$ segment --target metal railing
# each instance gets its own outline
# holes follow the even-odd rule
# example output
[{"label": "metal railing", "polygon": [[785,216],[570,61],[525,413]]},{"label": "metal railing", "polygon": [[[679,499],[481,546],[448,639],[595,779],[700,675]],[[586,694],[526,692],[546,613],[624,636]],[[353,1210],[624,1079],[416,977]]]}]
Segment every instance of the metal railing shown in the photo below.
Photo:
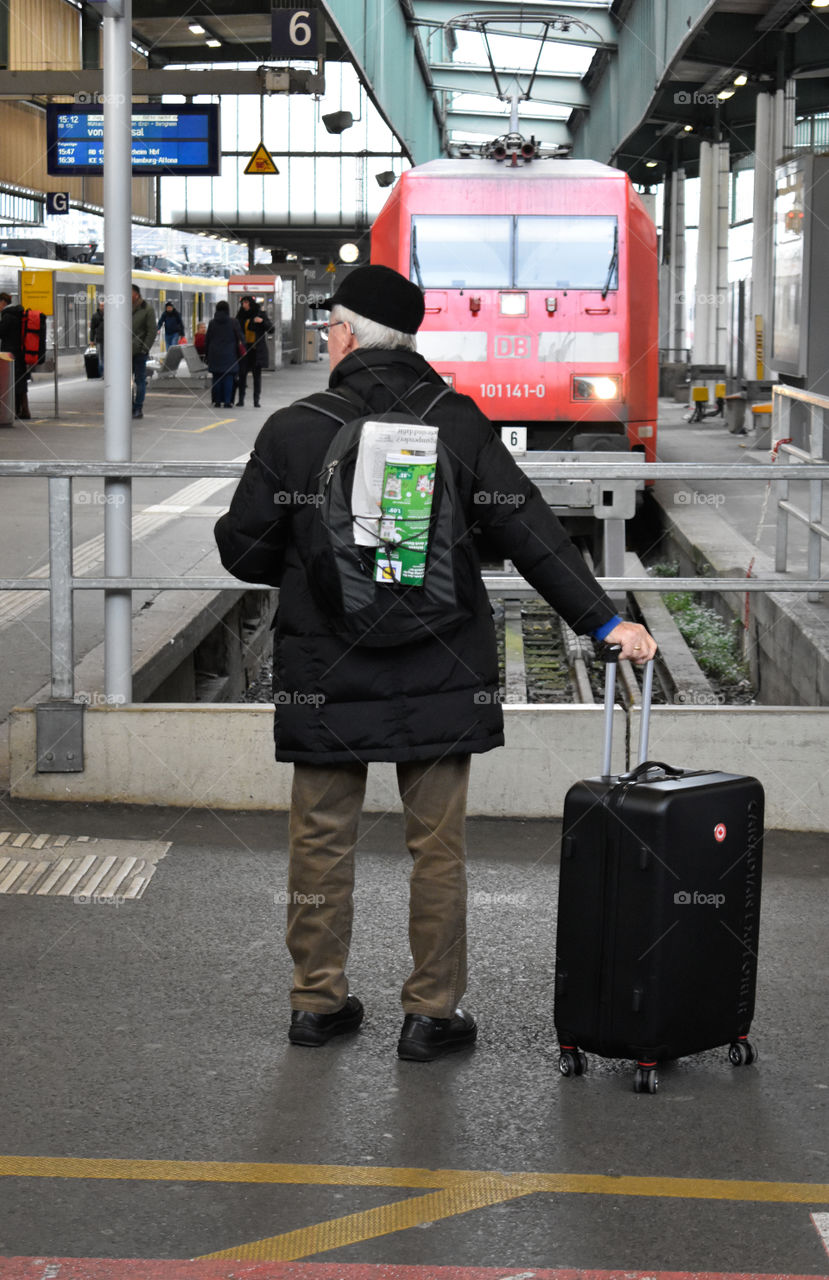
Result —
[{"label": "metal railing", "polygon": [[[798,479],[809,480],[809,511],[803,511],[789,500],[789,478],[780,472],[775,484],[776,505],[777,509],[775,568],[779,573],[787,573],[788,553],[789,516],[804,525],[808,529],[807,572],[810,579],[817,581],[821,576],[822,540],[829,538],[829,529],[823,523],[823,487],[820,464],[825,463],[823,447],[824,431],[828,423],[829,397],[775,384],[773,388],[772,413],[772,435],[776,443],[776,452],[793,458],[797,463],[805,464],[807,474],[795,467],[794,472]],[[791,415],[794,402],[809,406],[809,451],[805,451],[791,444]],[[820,601],[820,594],[813,591],[806,597],[811,601]]]},{"label": "metal railing", "polygon": [[[230,574],[193,576],[171,575],[75,576],[73,561],[72,513],[72,480],[102,478],[124,484],[134,479],[211,478],[239,479],[245,466],[242,462],[149,462],[23,461],[0,461],[0,477],[40,477],[47,480],[50,547],[48,577],[0,578],[0,591],[48,591],[50,596],[51,660],[51,699],[68,701],[74,697],[74,651],[73,596],[76,591],[100,590],[122,596],[134,591],[189,590],[264,589],[252,583],[242,587]],[[598,577],[599,582],[609,593],[649,591],[786,592],[813,595],[820,576],[820,559],[813,560],[810,543],[809,576],[805,579],[734,577]],[[529,457],[521,460],[522,467],[534,481],[570,480],[619,481],[619,463],[563,462],[536,461]],[[723,478],[723,466],[700,463],[650,463],[626,461],[623,469],[624,481],[667,479],[693,481]],[[733,479],[761,479],[787,483],[804,475],[801,464],[774,466],[773,477],[767,464],[747,464],[735,467]],[[525,596],[537,594],[519,574],[485,573],[482,578],[492,595]],[[809,483],[820,485],[829,478],[829,462],[810,461]],[[809,530],[826,536],[821,526],[813,530]]]}]

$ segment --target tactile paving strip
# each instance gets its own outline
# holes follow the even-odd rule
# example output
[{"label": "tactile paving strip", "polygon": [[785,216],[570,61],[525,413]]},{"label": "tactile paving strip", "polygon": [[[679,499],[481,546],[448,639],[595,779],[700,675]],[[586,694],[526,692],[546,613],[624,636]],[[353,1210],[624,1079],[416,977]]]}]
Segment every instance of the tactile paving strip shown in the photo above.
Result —
[{"label": "tactile paving strip", "polygon": [[0,894],[14,894],[71,897],[81,901],[95,901],[115,898],[129,900],[141,898],[160,861],[170,847],[170,842],[104,839],[43,833],[0,831]]}]

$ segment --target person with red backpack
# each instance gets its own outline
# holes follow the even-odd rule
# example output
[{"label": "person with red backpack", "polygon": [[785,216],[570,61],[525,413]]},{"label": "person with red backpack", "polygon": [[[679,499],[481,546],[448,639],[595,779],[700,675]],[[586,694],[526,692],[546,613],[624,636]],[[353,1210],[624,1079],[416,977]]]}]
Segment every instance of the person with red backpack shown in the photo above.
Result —
[{"label": "person with red backpack", "polygon": [[14,359],[15,417],[26,420],[31,418],[27,397],[28,388],[29,368],[25,359],[22,331],[24,312],[22,305],[13,303],[10,295],[6,292],[0,292],[0,350],[13,355]]}]

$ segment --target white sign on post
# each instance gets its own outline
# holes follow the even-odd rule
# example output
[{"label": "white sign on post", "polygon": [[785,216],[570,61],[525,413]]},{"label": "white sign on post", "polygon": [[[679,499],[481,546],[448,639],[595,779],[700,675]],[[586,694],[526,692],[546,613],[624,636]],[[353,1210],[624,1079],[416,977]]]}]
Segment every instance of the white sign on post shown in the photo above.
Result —
[{"label": "white sign on post", "polygon": [[502,441],[510,452],[518,454],[527,452],[527,428],[524,426],[505,426],[501,428],[501,437]]}]

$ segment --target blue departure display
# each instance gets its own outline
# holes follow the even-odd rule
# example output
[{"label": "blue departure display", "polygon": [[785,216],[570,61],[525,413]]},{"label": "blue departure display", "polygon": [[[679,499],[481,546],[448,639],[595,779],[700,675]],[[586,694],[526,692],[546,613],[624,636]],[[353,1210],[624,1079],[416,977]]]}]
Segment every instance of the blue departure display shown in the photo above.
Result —
[{"label": "blue departure display", "polygon": [[[132,171],[135,176],[214,176],[220,172],[219,135],[219,108],[217,104],[197,105],[152,104],[132,107]],[[101,175],[104,163],[104,117],[101,105],[48,104],[47,109],[47,172],[51,175]]]}]

